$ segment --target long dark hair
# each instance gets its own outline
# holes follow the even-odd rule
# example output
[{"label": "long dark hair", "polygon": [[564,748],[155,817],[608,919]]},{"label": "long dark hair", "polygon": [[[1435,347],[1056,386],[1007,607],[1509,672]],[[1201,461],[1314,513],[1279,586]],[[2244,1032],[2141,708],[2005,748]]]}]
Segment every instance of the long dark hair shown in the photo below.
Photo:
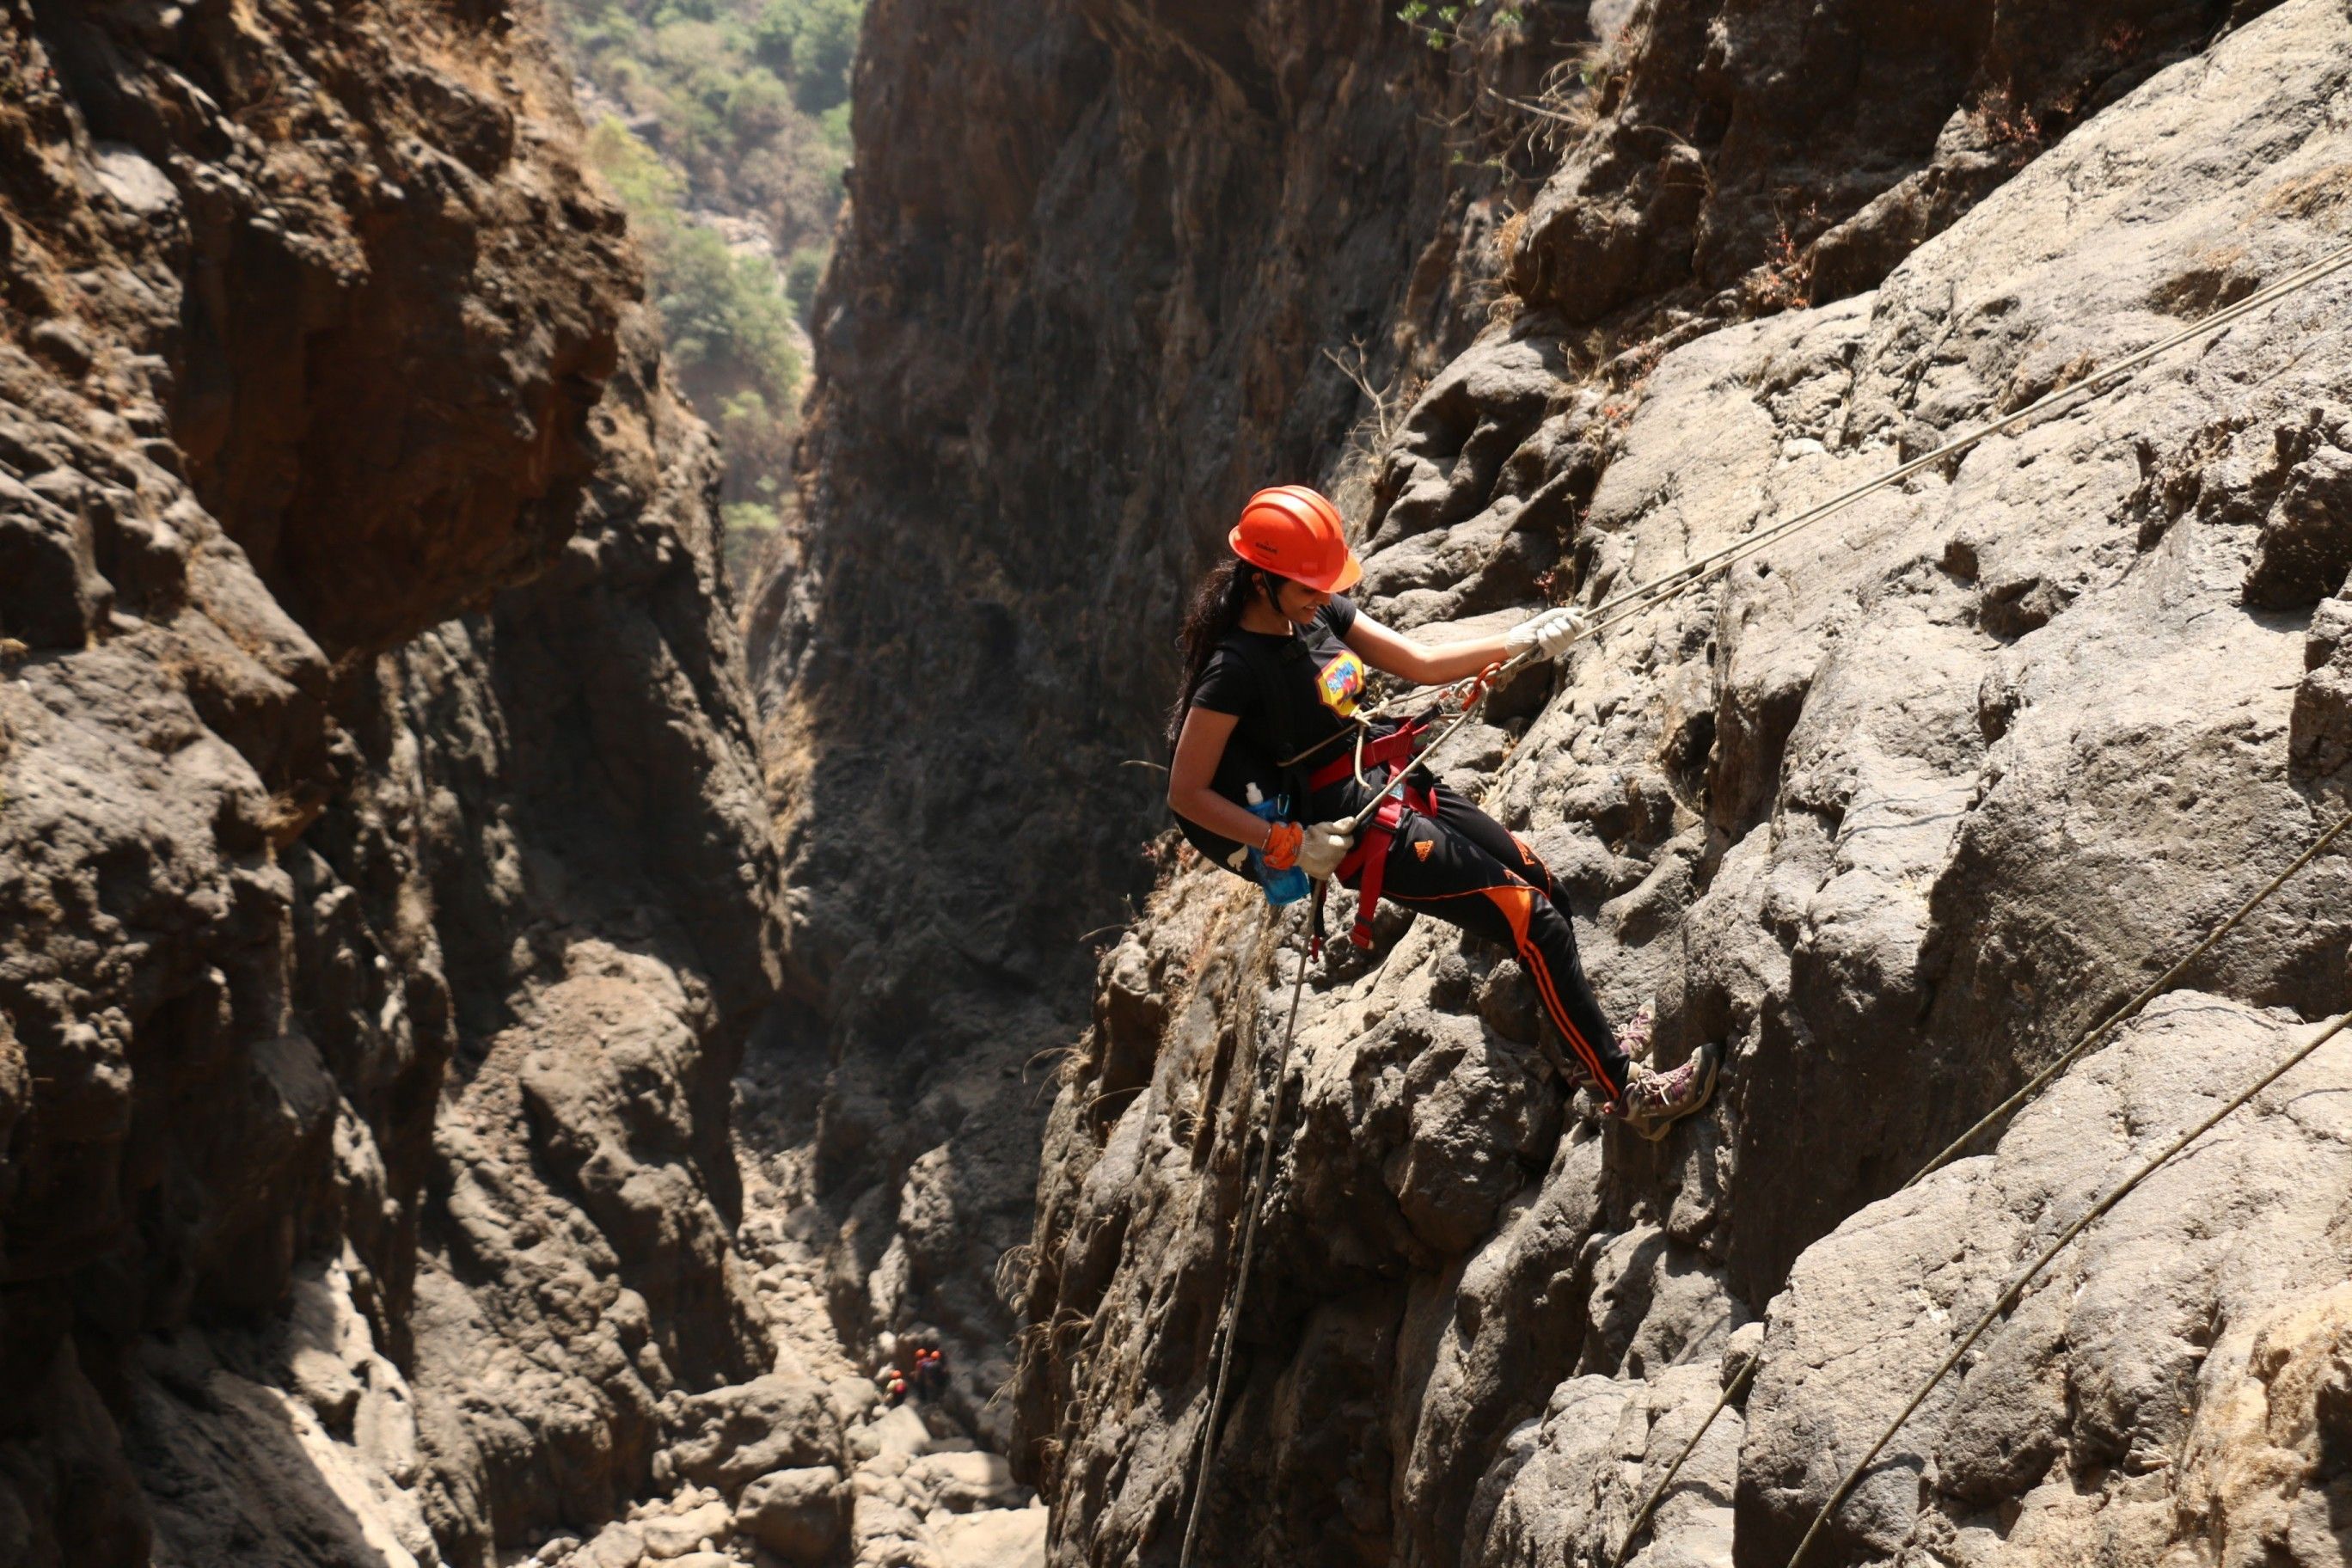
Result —
[{"label": "long dark hair", "polygon": [[1221,642],[1238,626],[1243,614],[1254,598],[1262,595],[1272,604],[1277,579],[1262,568],[1231,556],[1211,568],[1197,586],[1178,638],[1186,673],[1169,718],[1166,738],[1171,755],[1204,668]]}]

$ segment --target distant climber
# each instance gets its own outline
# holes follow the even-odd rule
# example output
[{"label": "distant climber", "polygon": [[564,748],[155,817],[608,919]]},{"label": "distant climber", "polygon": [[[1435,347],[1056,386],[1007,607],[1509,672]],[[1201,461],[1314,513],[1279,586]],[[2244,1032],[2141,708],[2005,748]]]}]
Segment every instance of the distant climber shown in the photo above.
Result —
[{"label": "distant climber", "polygon": [[[1216,862],[1241,872],[1253,850],[1267,868],[1338,880],[1360,892],[1356,941],[1368,945],[1371,910],[1382,896],[1512,949],[1572,1054],[1571,1078],[1603,1101],[1603,1111],[1652,1140],[1706,1102],[1713,1089],[1719,1052],[1708,1046],[1674,1071],[1656,1075],[1628,1059],[1581,972],[1565,894],[1530,847],[1417,767],[1403,789],[1351,837],[1341,826],[1391,780],[1391,766],[1412,766],[1410,730],[1354,716],[1369,667],[1423,686],[1455,681],[1524,651],[1559,658],[1582,626],[1572,609],[1550,609],[1500,635],[1430,646],[1377,625],[1341,595],[1362,575],[1334,503],[1308,488],[1286,484],[1254,494],[1228,538],[1235,555],[1213,567],[1198,587],[1182,628],[1185,682],[1171,715],[1169,803],[1190,842]],[[1356,781],[1353,740],[1362,729],[1365,788]]]},{"label": "distant climber", "polygon": [[914,1392],[919,1399],[935,1402],[945,1394],[947,1382],[944,1352],[936,1348],[924,1348],[917,1350],[914,1374]]}]

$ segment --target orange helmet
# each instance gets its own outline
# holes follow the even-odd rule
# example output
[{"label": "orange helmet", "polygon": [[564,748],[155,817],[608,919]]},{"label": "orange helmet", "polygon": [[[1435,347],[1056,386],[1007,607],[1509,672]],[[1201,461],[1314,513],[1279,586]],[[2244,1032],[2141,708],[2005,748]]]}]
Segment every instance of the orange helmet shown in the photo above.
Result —
[{"label": "orange helmet", "polygon": [[1341,592],[1356,584],[1361,576],[1361,564],[1346,542],[1342,519],[1336,506],[1319,492],[1301,485],[1282,485],[1260,490],[1248,500],[1228,542],[1238,557],[1265,570],[1324,592]]}]

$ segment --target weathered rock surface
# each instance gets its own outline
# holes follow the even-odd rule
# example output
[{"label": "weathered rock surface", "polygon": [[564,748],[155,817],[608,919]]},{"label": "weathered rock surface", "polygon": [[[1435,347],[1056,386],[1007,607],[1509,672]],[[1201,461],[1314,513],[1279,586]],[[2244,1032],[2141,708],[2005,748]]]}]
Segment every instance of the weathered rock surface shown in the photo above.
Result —
[{"label": "weathered rock surface", "polygon": [[[2139,1186],[2056,1260],[1901,1431],[1840,1511],[1828,1561],[1923,1552],[1965,1561],[2246,1562],[2336,1564],[2352,1547],[2352,1453],[2344,1446],[2352,1382],[2352,1244],[2343,1206],[2352,1185],[2352,1099],[2339,1087],[2352,1063],[2352,1037],[2341,1036]],[[1775,1304],[1739,1466],[1740,1561],[1780,1563],[1836,1482],[2019,1270],[2107,1189],[2318,1031],[2292,1018],[2187,992],[2162,1000],[2115,1047],[2091,1058],[2023,1113],[1991,1154],[1949,1166],[1914,1188],[1864,1209],[1803,1256]]]},{"label": "weathered rock surface", "polygon": [[674,1436],[669,1456],[672,1468],[683,1479],[734,1496],[751,1481],[774,1472],[825,1464],[842,1452],[840,1424],[826,1389],[811,1379],[776,1373],[750,1383],[686,1398],[669,1423]]},{"label": "weathered rock surface", "polygon": [[736,637],[716,573],[710,442],[667,390],[617,211],[582,183],[567,87],[504,6],[384,3],[331,7],[8,5],[0,19],[0,1560],[12,1564],[481,1563],[562,1526],[591,1532],[649,1484],[667,1397],[766,1372],[772,1353],[730,1238],[740,1195],[726,1116],[735,1056],[778,975],[776,880]]},{"label": "weathered rock surface", "polygon": [[779,1471],[754,1483],[742,1494],[733,1523],[734,1530],[791,1563],[822,1562],[843,1534],[845,1495],[840,1470],[829,1465]]},{"label": "weathered rock surface", "polygon": [[1734,287],[1765,308],[1832,300],[1874,286],[1903,258],[2065,134],[2167,65],[2200,49],[2217,31],[2258,15],[2272,0],[2201,0],[2159,5],[2076,0],[1992,5],[1926,0],[1891,5],[1874,0],[1651,0],[1600,22],[1597,51],[1583,73],[1598,79],[1591,131],[1578,139],[1532,204],[1510,258],[1510,284],[1528,301],[1584,324],[1676,294],[1694,303]]},{"label": "weathered rock surface", "polygon": [[[2119,392],[1884,492],[1519,683],[1445,760],[1569,881],[1589,968],[1614,1016],[1654,1003],[1661,1064],[1720,1038],[1733,1060],[1715,1109],[1654,1148],[1565,1111],[1514,966],[1445,928],[1395,921],[1370,963],[1344,954],[1309,981],[1228,1409],[1213,1447],[1202,1560],[1235,1563],[1609,1562],[1635,1504],[1706,1413],[1757,1319],[1769,1321],[1756,1393],[1711,1434],[1640,1550],[1654,1562],[1776,1564],[1896,1381],[1949,1344],[1948,1318],[2188,1106],[2251,1079],[2282,1037],[2347,1004],[2347,861],[2321,859],[2186,978],[2191,987],[2085,1064],[1990,1157],[1887,1199],[1927,1156],[2171,961],[2342,811],[2343,538],[2334,453],[2352,381],[2340,277],[2154,366]],[[1576,596],[1597,603],[2114,360],[2344,242],[2352,216],[2352,18],[2336,0],[2291,0],[2090,114],[1864,295],[1685,341],[1632,394],[1570,380],[1577,358],[1541,315],[1495,331],[1433,382],[1388,454],[1367,531],[1374,612],[1406,626],[1525,605],[1531,563],[1564,562]],[[2036,1303],[2113,1274],[2087,1296],[2161,1310],[2070,1323],[2029,1301],[1815,1561],[2318,1560],[2342,1550],[2331,1401],[2345,1157],[2329,1096],[2281,1090],[2263,1114],[2093,1245]],[[1248,889],[1201,869],[1171,877],[1099,972],[1094,1025],[1064,1067],[1027,1268],[1017,1466],[1053,1502],[1055,1563],[1172,1560],[1209,1395],[1210,1357],[1293,964]]]}]

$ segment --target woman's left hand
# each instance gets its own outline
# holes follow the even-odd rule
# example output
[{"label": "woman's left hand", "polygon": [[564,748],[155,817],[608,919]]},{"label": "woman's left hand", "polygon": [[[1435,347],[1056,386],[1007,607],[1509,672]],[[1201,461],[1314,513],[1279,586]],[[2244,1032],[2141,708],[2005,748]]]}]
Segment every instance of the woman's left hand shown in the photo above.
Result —
[{"label": "woman's left hand", "polygon": [[1577,610],[1563,606],[1546,611],[1517,626],[1506,634],[1505,647],[1507,655],[1514,658],[1531,650],[1546,660],[1557,659],[1589,629],[1589,623]]}]

